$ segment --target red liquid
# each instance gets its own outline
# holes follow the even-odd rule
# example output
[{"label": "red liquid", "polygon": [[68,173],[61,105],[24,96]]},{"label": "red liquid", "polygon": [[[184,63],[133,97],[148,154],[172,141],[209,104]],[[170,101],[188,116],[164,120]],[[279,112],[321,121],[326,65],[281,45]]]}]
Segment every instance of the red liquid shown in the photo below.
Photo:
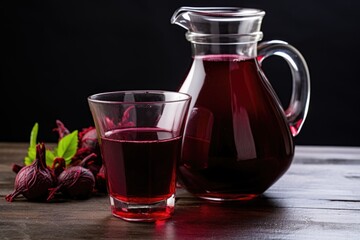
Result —
[{"label": "red liquid", "polygon": [[[107,132],[101,140],[102,153],[106,169],[106,176],[108,184],[108,190],[111,196],[120,201],[133,203],[150,204],[161,201],[170,197],[175,193],[176,181],[176,164],[180,155],[181,147],[181,137],[173,137],[172,133],[164,130],[152,128],[136,129],[117,130],[112,132]],[[115,214],[124,217],[132,218],[130,210],[126,213],[122,212],[115,212]],[[162,213],[156,212],[152,213],[148,214],[154,214],[154,218],[160,218]],[[164,209],[166,216],[172,209]]]},{"label": "red liquid", "polygon": [[203,76],[205,79],[192,79],[191,81],[204,81],[203,85],[199,84],[200,89],[191,90],[200,92],[195,104],[195,110],[190,117],[184,141],[183,156],[179,165],[179,176],[183,185],[190,192],[200,197],[212,200],[233,200],[250,199],[264,192],[284,174],[292,162],[294,151],[292,136],[281,106],[273,95],[271,87],[259,72],[259,67],[256,59],[245,59],[239,60],[233,56],[225,56],[209,58],[194,58],[195,72],[192,77]]}]

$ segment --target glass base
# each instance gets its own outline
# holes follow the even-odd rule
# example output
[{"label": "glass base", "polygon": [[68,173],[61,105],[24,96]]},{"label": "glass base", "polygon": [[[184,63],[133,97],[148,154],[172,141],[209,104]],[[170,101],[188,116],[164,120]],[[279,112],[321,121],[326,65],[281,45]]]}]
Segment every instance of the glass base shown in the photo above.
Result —
[{"label": "glass base", "polygon": [[146,222],[154,222],[154,221],[167,219],[171,217],[174,211],[175,203],[175,194],[166,199],[152,203],[131,203],[122,201],[110,196],[111,209],[113,216],[120,218],[127,221]]}]

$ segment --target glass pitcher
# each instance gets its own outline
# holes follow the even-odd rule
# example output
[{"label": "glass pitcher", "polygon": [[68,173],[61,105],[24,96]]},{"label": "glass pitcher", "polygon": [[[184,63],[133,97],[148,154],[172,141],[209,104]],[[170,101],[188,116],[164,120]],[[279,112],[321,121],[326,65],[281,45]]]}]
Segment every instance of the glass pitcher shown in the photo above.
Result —
[{"label": "glass pitcher", "polygon": [[[229,201],[250,200],[262,194],[280,178],[288,169],[292,162],[294,154],[293,138],[300,132],[307,114],[310,96],[310,78],[307,64],[299,51],[288,43],[278,40],[261,42],[263,34],[260,30],[265,11],[259,9],[230,7],[181,7],[175,11],[170,22],[186,29],[186,38],[191,44],[193,63],[179,91],[190,94],[193,98],[189,112],[184,139],[182,157],[178,167],[179,183],[191,193],[201,198],[216,201]],[[292,94],[288,107],[284,110],[275,92],[266,77],[261,67],[263,60],[274,55],[284,58],[290,67],[292,75]]]}]

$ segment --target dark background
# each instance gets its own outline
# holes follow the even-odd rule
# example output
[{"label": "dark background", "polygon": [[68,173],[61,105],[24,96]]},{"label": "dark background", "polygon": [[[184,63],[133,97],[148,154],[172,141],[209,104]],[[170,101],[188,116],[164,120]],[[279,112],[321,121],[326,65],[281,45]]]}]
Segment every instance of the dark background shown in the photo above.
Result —
[{"label": "dark background", "polygon": [[[0,141],[28,141],[31,129],[36,121],[40,124],[38,141],[57,141],[57,134],[51,130],[56,127],[55,120],[59,118],[70,130],[81,129],[93,124],[86,99],[88,95],[98,92],[131,89],[154,89],[177,90],[186,75],[191,62],[191,54],[190,43],[185,40],[185,29],[169,23],[174,10],[182,6],[233,6],[261,8],[266,11],[262,26],[265,40],[277,39],[286,41],[296,47],[305,58],[309,67],[311,79],[311,96],[309,112],[301,132],[294,140],[297,145],[329,145],[360,146],[359,81],[359,48],[358,44],[360,40],[358,20],[360,1],[313,1],[309,0],[297,1],[280,0],[276,1],[225,1],[157,1],[81,0],[14,1],[2,0],[1,5],[1,33],[0,124]],[[287,65],[284,61],[276,57],[267,59],[263,66],[266,74],[276,90],[285,107],[291,90],[291,77]]]}]

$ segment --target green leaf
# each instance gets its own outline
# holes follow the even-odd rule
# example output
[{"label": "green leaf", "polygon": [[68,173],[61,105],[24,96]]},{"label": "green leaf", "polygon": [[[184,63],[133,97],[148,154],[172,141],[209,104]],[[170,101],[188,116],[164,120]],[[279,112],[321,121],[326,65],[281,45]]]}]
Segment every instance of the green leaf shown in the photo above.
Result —
[{"label": "green leaf", "polygon": [[78,131],[76,130],[71,133],[67,135],[60,140],[58,144],[57,153],[57,157],[61,157],[65,159],[66,164],[68,164],[71,162],[72,156],[73,158],[77,151],[78,141]]},{"label": "green leaf", "polygon": [[31,165],[32,163],[36,158],[36,150],[37,138],[39,126],[37,122],[36,122],[33,127],[30,136],[30,145],[28,149],[28,155],[25,157],[24,162],[25,165]]},{"label": "green leaf", "polygon": [[31,165],[34,160],[35,159],[28,158],[30,157],[25,157],[24,162],[24,163],[26,166]]},{"label": "green leaf", "polygon": [[47,166],[52,167],[53,161],[55,159],[55,155],[54,154],[51,150],[47,149],[46,150],[46,164]]},{"label": "green leaf", "polygon": [[58,148],[56,145],[53,149],[53,151],[52,151],[54,155],[54,159],[57,155],[58,157]]},{"label": "green leaf", "polygon": [[36,148],[37,140],[38,131],[39,127],[38,123],[36,122],[33,127],[30,135],[30,148]]},{"label": "green leaf", "polygon": [[28,150],[28,156],[30,159],[35,160],[36,158],[36,146],[34,147],[29,147]]}]

